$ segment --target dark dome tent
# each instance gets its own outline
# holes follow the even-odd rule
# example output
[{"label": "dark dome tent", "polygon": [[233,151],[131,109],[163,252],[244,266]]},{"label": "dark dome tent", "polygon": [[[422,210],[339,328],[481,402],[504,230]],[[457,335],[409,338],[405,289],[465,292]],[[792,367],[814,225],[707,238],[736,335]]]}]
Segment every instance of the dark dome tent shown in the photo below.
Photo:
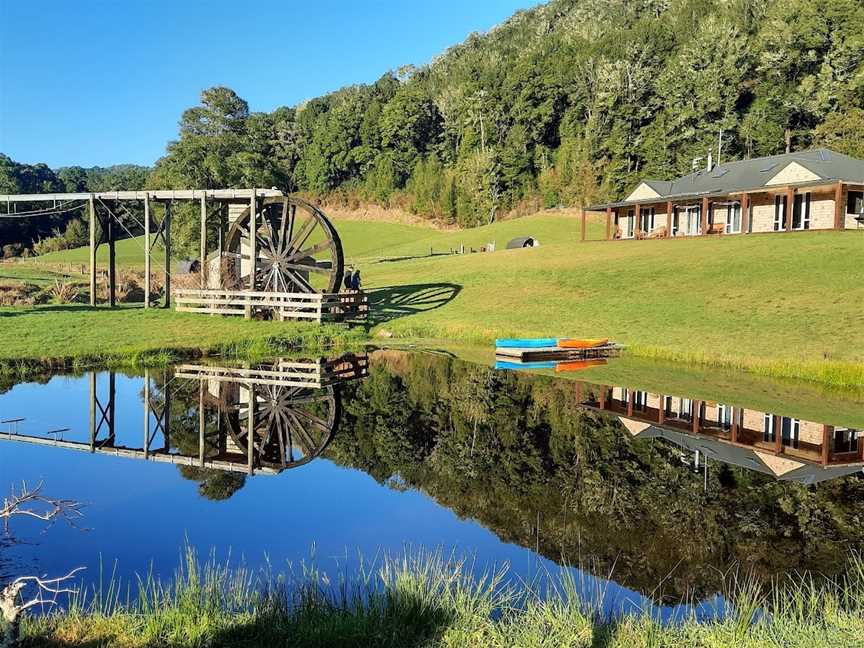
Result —
[{"label": "dark dome tent", "polygon": [[507,243],[506,248],[509,249],[539,247],[540,244],[538,240],[533,237],[527,236],[529,237],[518,237],[511,240]]}]

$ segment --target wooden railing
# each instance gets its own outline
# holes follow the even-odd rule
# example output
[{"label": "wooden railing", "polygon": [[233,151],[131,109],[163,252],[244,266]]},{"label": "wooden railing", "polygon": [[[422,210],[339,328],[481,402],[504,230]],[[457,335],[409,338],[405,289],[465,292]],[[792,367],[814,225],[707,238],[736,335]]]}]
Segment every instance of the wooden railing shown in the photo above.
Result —
[{"label": "wooden railing", "polygon": [[368,356],[350,354],[331,360],[292,361],[283,359],[269,365],[253,367],[231,367],[200,364],[182,364],[175,367],[175,377],[179,378],[262,385],[309,387],[318,388],[364,377],[368,372]]},{"label": "wooden railing", "polygon": [[245,316],[267,311],[271,312],[276,319],[285,320],[328,321],[365,320],[368,310],[368,296],[362,291],[342,293],[296,293],[258,292],[243,290],[203,289],[176,289],[172,292],[177,312],[192,312],[196,313]]}]

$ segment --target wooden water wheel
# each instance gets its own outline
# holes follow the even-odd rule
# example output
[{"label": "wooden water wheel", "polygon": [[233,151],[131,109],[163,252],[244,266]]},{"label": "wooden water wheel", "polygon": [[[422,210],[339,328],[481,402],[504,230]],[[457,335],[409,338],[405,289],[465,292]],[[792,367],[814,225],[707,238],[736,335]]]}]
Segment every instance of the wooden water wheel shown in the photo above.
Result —
[{"label": "wooden water wheel", "polygon": [[254,403],[252,440],[256,457],[263,464],[274,464],[282,468],[293,468],[304,464],[323,452],[335,433],[341,412],[341,400],[337,391],[333,387],[319,388],[294,387],[271,384],[256,385],[236,384],[221,408],[229,435],[239,449],[246,453],[249,447],[249,405]]},{"label": "wooden water wheel", "polygon": [[[292,196],[280,196],[260,199],[255,217],[255,272],[254,291],[281,293],[337,293],[343,276],[343,256],[341,242],[335,229],[327,218],[317,207]],[[251,209],[246,208],[230,226],[226,239],[228,256],[239,260],[235,274],[239,288],[252,290],[251,235],[250,231]]]}]

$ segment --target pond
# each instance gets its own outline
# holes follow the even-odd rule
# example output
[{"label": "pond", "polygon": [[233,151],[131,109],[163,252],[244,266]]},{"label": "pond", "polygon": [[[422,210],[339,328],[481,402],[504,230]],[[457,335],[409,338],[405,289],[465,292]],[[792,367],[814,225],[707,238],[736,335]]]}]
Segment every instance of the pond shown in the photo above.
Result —
[{"label": "pond", "polygon": [[337,571],[376,556],[425,548],[474,557],[475,571],[507,563],[511,578],[530,580],[567,565],[586,597],[601,601],[606,612],[650,608],[668,619],[694,602],[701,613],[711,614],[729,577],[746,572],[763,583],[804,569],[830,576],[842,572],[852,552],[864,549],[859,520],[864,519],[864,449],[854,402],[808,407],[793,398],[776,405],[764,394],[727,391],[712,398],[704,386],[692,393],[649,391],[628,380],[625,372],[589,373],[571,365],[548,367],[537,373],[498,369],[459,360],[448,354],[385,350],[318,360],[283,359],[256,365],[187,364],[130,375],[108,371],[46,377],[38,382],[0,385],[0,487],[42,484],[43,493],[84,503],[84,517],[75,525],[58,522],[46,530],[37,521],[15,520],[15,539],[0,543],[0,573],[61,573],[83,564],[88,583],[149,573],[170,578],[185,546],[253,567],[315,561],[321,569]]}]

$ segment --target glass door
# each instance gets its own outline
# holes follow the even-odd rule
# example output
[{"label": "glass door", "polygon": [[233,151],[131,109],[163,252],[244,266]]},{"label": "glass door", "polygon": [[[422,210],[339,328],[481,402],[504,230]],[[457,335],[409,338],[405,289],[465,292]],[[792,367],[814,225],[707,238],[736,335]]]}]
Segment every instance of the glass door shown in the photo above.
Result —
[{"label": "glass door", "polygon": [[726,215],[725,233],[741,233],[741,208],[740,203],[735,203],[727,206]]}]

